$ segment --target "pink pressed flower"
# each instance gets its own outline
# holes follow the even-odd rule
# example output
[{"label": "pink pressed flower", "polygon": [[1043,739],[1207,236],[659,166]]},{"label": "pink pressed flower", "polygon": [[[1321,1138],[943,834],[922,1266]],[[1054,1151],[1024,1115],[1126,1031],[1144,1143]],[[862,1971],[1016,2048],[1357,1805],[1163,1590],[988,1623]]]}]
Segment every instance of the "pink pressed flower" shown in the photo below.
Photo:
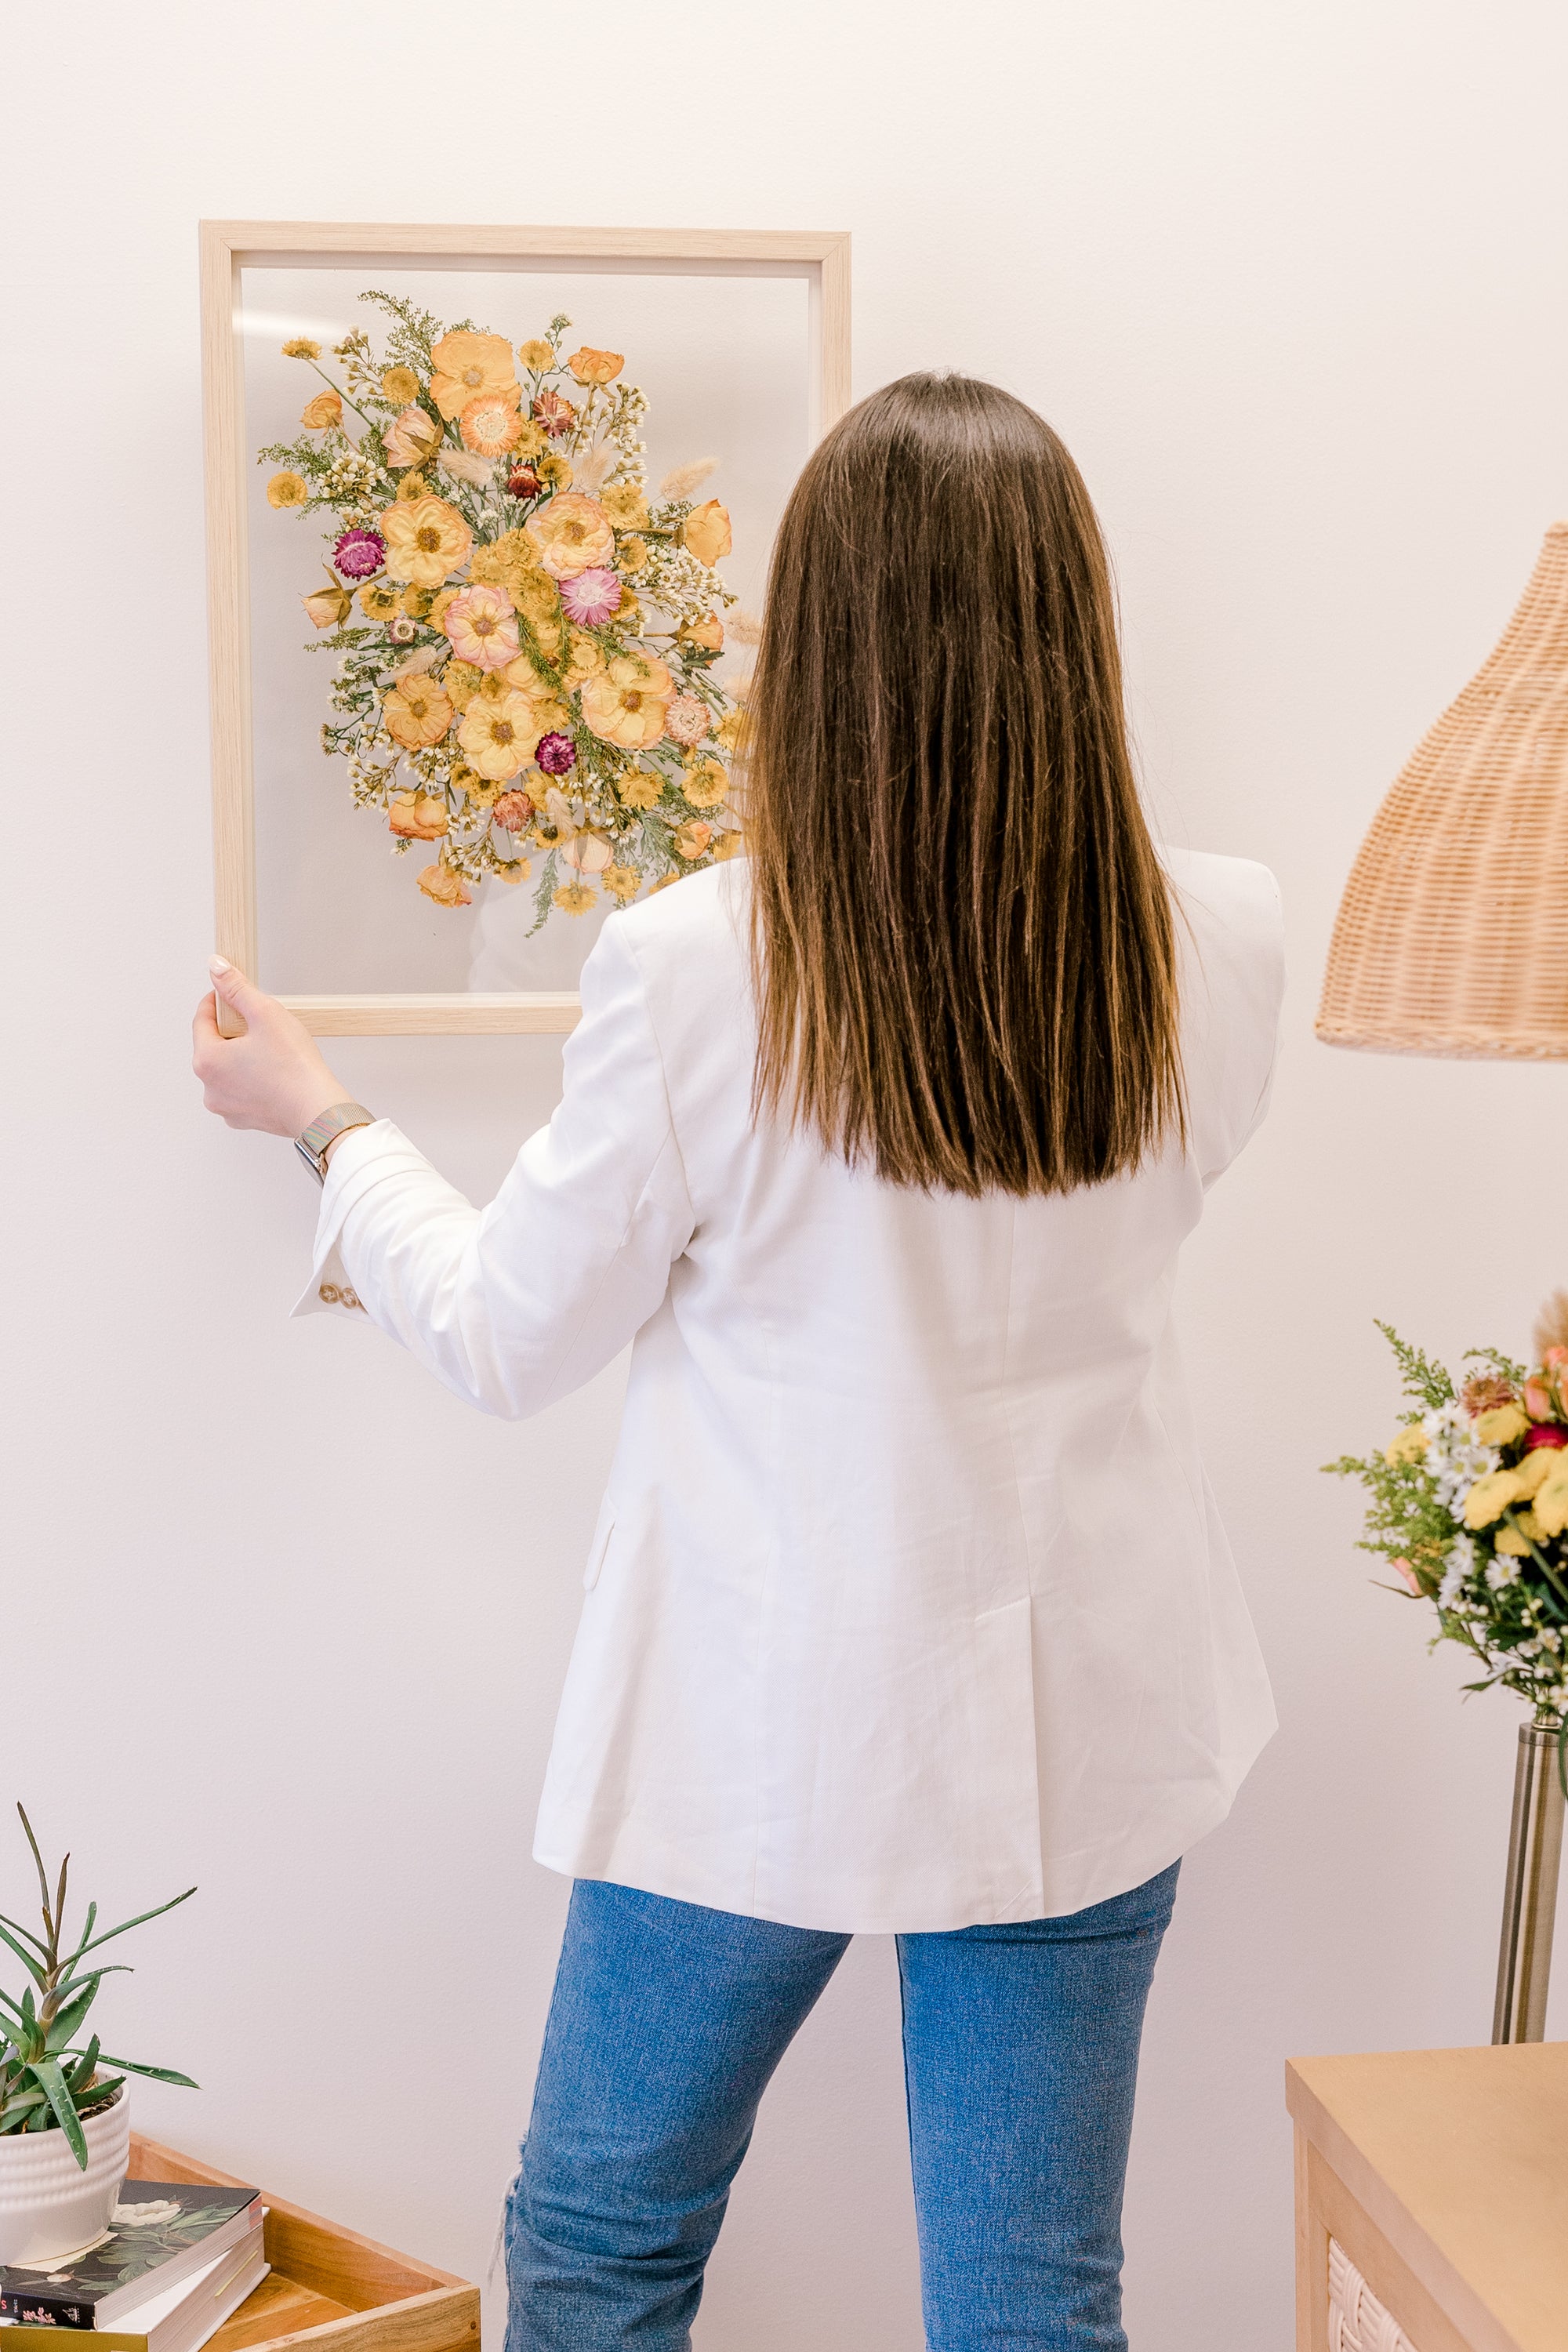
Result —
[{"label": "pink pressed flower", "polygon": [[544,733],[537,745],[534,756],[537,766],[547,774],[559,775],[568,772],[575,763],[574,748],[569,737],[558,730]]},{"label": "pink pressed flower", "polygon": [[666,731],[673,740],[692,747],[701,741],[710,730],[710,717],[705,706],[695,697],[682,693],[672,699],[666,715]]},{"label": "pink pressed flower", "polygon": [[577,412],[574,404],[553,391],[546,387],[536,396],[531,405],[531,415],[553,439],[565,432],[575,423]]},{"label": "pink pressed flower", "polygon": [[489,671],[503,668],[519,655],[520,646],[514,612],[510,601],[500,590],[480,583],[458,593],[446,607],[441,624],[458,658]]},{"label": "pink pressed flower", "polygon": [[531,820],[534,814],[534,803],[527,793],[517,791],[508,791],[497,799],[490,812],[492,821],[505,830],[515,835],[522,831]]},{"label": "pink pressed flower", "polygon": [[372,530],[358,527],[346,530],[336,541],[333,551],[333,563],[344,578],[359,580],[366,579],[381,570],[384,556],[384,543],[380,535]]},{"label": "pink pressed flower", "polygon": [[559,582],[562,602],[571,620],[583,625],[595,625],[607,620],[617,611],[621,599],[621,583],[616,573],[604,568],[590,568]]}]

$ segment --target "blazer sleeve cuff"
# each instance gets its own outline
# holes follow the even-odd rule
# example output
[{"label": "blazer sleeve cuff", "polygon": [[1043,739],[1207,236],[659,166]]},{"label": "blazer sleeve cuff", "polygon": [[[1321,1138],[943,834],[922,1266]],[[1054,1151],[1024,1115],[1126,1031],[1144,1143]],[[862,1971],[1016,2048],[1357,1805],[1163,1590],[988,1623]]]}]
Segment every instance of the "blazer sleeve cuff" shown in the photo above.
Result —
[{"label": "blazer sleeve cuff", "polygon": [[368,1325],[373,1320],[372,1305],[358,1294],[343,1259],[342,1230],[353,1209],[378,1186],[415,1172],[430,1172],[428,1161],[392,1121],[382,1119],[347,1133],[334,1148],[324,1181],[310,1281],[290,1312],[296,1318],[311,1314],[331,1314]]}]

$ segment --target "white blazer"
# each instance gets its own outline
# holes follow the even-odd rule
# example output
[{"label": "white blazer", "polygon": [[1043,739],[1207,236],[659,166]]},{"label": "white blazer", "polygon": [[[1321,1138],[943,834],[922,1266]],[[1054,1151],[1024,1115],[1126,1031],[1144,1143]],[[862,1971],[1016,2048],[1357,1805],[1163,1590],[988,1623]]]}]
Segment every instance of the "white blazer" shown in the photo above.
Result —
[{"label": "white blazer", "polygon": [[1266,1675],[1199,1457],[1170,1313],[1178,1254],[1210,1183],[1247,1140],[1267,1106],[1282,985],[1280,914],[1272,876],[1249,862],[1165,852],[1184,919],[1182,1019],[1191,1139],[1129,1177],[1059,1198],[933,1196],[885,1184],[749,1110],[755,1035],[743,955],[744,862],[709,870],[610,919],[586,963],[561,1105],[480,1213],[385,1120],[337,1146],[324,1191],[312,1284],[298,1307],[374,1322],[481,1410],[522,1418],[571,1392],[633,1342],[623,1423],[595,1540],[539,1817],[535,1856],[552,1869],[785,1923],[841,1931],[938,1930],[1074,1911],[1144,1882],[1220,1821],[1275,1722]]}]

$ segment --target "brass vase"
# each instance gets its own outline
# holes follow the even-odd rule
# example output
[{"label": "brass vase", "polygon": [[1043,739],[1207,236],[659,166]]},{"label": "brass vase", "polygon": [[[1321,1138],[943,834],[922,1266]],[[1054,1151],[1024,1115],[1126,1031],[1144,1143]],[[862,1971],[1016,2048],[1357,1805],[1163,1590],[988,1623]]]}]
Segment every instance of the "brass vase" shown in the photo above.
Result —
[{"label": "brass vase", "polygon": [[1556,1725],[1527,1724],[1520,1727],[1492,2033],[1493,2044],[1543,2041],[1565,1808],[1559,1758],[1560,1729]]}]

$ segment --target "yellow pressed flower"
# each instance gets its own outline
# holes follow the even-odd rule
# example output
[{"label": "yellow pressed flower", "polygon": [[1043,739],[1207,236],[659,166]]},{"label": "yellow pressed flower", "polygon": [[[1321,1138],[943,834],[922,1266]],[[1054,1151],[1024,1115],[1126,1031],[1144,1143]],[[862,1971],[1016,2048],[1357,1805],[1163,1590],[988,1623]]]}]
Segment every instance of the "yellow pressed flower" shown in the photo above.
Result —
[{"label": "yellow pressed flower", "polygon": [[432,496],[406,503],[400,502],[381,514],[379,527],[386,545],[386,569],[397,582],[436,589],[467,561],[473,542],[469,528],[458,511],[439,497]]},{"label": "yellow pressed flower", "polygon": [[622,596],[615,616],[616,625],[623,634],[628,636],[636,636],[642,633],[644,615],[642,606],[629,586],[623,583]]},{"label": "yellow pressed flower", "polygon": [[586,680],[580,692],[584,722],[601,739],[631,750],[647,750],[664,735],[666,712],[675,692],[674,682],[666,665],[650,656],[626,655],[609,660],[605,674]]},{"label": "yellow pressed flower", "polygon": [[410,585],[404,589],[400,601],[402,612],[414,619],[423,619],[429,614],[433,600],[431,592],[427,589]]},{"label": "yellow pressed flower", "polygon": [[636,869],[613,862],[604,871],[600,878],[605,888],[622,904],[626,903],[635,897],[640,885],[641,878]]},{"label": "yellow pressed flower", "polygon": [[624,354],[584,345],[567,358],[565,365],[577,382],[585,385],[605,386],[618,375],[625,364]]},{"label": "yellow pressed flower", "polygon": [[529,877],[531,869],[530,861],[524,857],[507,861],[500,861],[494,869],[498,879],[508,885],[516,885]]},{"label": "yellow pressed flower", "polygon": [[617,549],[616,559],[617,569],[624,573],[632,574],[641,571],[647,564],[648,552],[646,541],[639,536],[632,535],[621,541]]},{"label": "yellow pressed flower", "polygon": [[321,358],[321,345],[311,338],[300,337],[289,340],[281,346],[281,354],[287,357],[313,362]]},{"label": "yellow pressed flower", "polygon": [[560,613],[560,596],[554,582],[542,572],[525,576],[513,594],[518,608],[537,629],[543,629],[556,621]]},{"label": "yellow pressed flower", "polygon": [[638,767],[631,770],[616,780],[616,794],[624,805],[639,810],[647,810],[655,806],[662,798],[666,781],[658,772]]},{"label": "yellow pressed flower", "polygon": [[432,627],[441,629],[446,610],[459,592],[457,587],[444,588],[433,597],[427,617]]},{"label": "yellow pressed flower", "polygon": [[741,748],[745,731],[744,714],[739,710],[731,710],[723,719],[714,731],[716,740],[723,750],[733,752]]},{"label": "yellow pressed flower", "polygon": [[482,809],[491,806],[502,789],[500,782],[485,779],[464,762],[458,761],[452,766],[449,775],[451,788],[468,798]]},{"label": "yellow pressed flower", "polygon": [[[1509,1504],[1519,1498],[1521,1492],[1521,1482],[1517,1473],[1511,1470],[1500,1470],[1485,1475],[1474,1484],[1465,1497],[1463,1521],[1468,1528],[1479,1529],[1489,1525],[1499,1518]],[[1541,1512],[1541,1499],[1537,1497],[1536,1509]]]},{"label": "yellow pressed flower", "polygon": [[341,425],[342,413],[342,400],[336,390],[329,388],[316,394],[307,404],[301,415],[301,425],[313,430],[326,429]]},{"label": "yellow pressed flower", "polygon": [[608,564],[614,554],[614,532],[605,511],[597,500],[579,492],[565,492],[554,497],[523,526],[542,568],[557,579],[574,576],[585,570]]},{"label": "yellow pressed flower", "polygon": [[385,371],[381,380],[383,394],[387,400],[404,405],[416,402],[420,392],[419,379],[412,369],[399,364]]},{"label": "yellow pressed flower", "polygon": [[715,863],[727,862],[742,852],[744,841],[743,832],[738,828],[720,833],[715,841],[712,853]]},{"label": "yellow pressed flower", "polygon": [[398,484],[396,496],[399,502],[407,503],[431,495],[429,481],[419,471],[411,471],[403,476]]},{"label": "yellow pressed flower", "polygon": [[703,564],[710,566],[732,550],[730,515],[726,508],[717,499],[710,499],[693,509],[682,528],[683,543]]},{"label": "yellow pressed flower", "polygon": [[603,648],[595,639],[585,631],[570,626],[566,633],[566,655],[563,676],[563,687],[569,692],[605,669],[605,657]]},{"label": "yellow pressed flower", "polygon": [[394,616],[400,609],[399,591],[386,580],[369,583],[360,593],[360,604],[366,617],[374,621],[384,621]]},{"label": "yellow pressed flower", "polygon": [[1568,1529],[1568,1462],[1563,1449],[1552,1449],[1552,1467],[1535,1491],[1532,1505],[1534,1516],[1543,1534],[1550,1537],[1559,1536]]},{"label": "yellow pressed flower", "polygon": [[484,681],[485,673],[475,665],[455,659],[449,662],[442,674],[441,684],[455,709],[465,711]]},{"label": "yellow pressed flower", "polygon": [[569,489],[573,478],[573,470],[569,462],[558,454],[540,457],[536,469],[542,482],[557,493]]},{"label": "yellow pressed flower", "polygon": [[626,531],[641,530],[647,527],[650,519],[646,495],[642,487],[635,481],[613,485],[602,492],[601,502],[616,530]]},{"label": "yellow pressed flower", "polygon": [[580,916],[591,910],[597,903],[597,894],[592,887],[580,881],[561,886],[553,893],[552,903],[558,909],[571,916]]},{"label": "yellow pressed flower", "polygon": [[505,781],[517,774],[531,757],[543,730],[534,723],[533,707],[528,697],[510,689],[496,700],[474,698],[464,716],[458,738],[468,762],[487,780]]},{"label": "yellow pressed flower", "polygon": [[465,887],[459,876],[444,864],[435,864],[422,869],[416,878],[419,888],[436,903],[448,907],[471,905],[471,894]]},{"label": "yellow pressed flower", "polygon": [[543,427],[530,418],[521,422],[518,436],[513,447],[514,457],[521,461],[527,461],[539,457],[548,446],[549,436]]},{"label": "yellow pressed flower", "polygon": [[395,740],[407,749],[426,748],[441,740],[450,728],[455,707],[444,690],[426,672],[405,678],[383,699],[383,720]]},{"label": "yellow pressed flower", "polygon": [[328,587],[301,597],[304,607],[314,626],[323,628],[339,625],[347,618],[353,604],[352,594],[334,579]]},{"label": "yellow pressed flower", "polygon": [[479,393],[510,392],[520,398],[510,346],[506,338],[460,330],[443,336],[432,347],[433,373],[428,390],[442,416],[451,421]]},{"label": "yellow pressed flower", "polygon": [[443,837],[449,829],[445,797],[415,789],[393,793],[388,803],[388,826],[393,835],[410,839],[432,840]]},{"label": "yellow pressed flower", "polygon": [[267,485],[266,496],[270,506],[277,509],[304,506],[309,497],[309,489],[305,481],[296,471],[287,470],[275,475]]},{"label": "yellow pressed flower", "polygon": [[683,877],[680,868],[668,872],[653,884],[649,893],[650,897],[667,888]]},{"label": "yellow pressed flower", "polygon": [[1416,1423],[1405,1426],[1384,1450],[1384,1461],[1392,1466],[1414,1464],[1421,1459],[1429,1448],[1430,1441],[1426,1432]]},{"label": "yellow pressed flower", "polygon": [[1518,1404],[1510,1402],[1482,1412],[1474,1423],[1476,1438],[1481,1444],[1501,1447],[1514,1444],[1524,1435],[1530,1425],[1529,1417]]},{"label": "yellow pressed flower", "polygon": [[703,809],[717,807],[724,801],[728,789],[728,777],[721,762],[710,757],[694,761],[684,770],[680,782],[680,788],[688,803],[694,807]]},{"label": "yellow pressed flower", "polygon": [[538,373],[553,367],[555,355],[552,345],[544,338],[532,338],[522,342],[519,348],[519,356],[524,368],[531,373]]}]

